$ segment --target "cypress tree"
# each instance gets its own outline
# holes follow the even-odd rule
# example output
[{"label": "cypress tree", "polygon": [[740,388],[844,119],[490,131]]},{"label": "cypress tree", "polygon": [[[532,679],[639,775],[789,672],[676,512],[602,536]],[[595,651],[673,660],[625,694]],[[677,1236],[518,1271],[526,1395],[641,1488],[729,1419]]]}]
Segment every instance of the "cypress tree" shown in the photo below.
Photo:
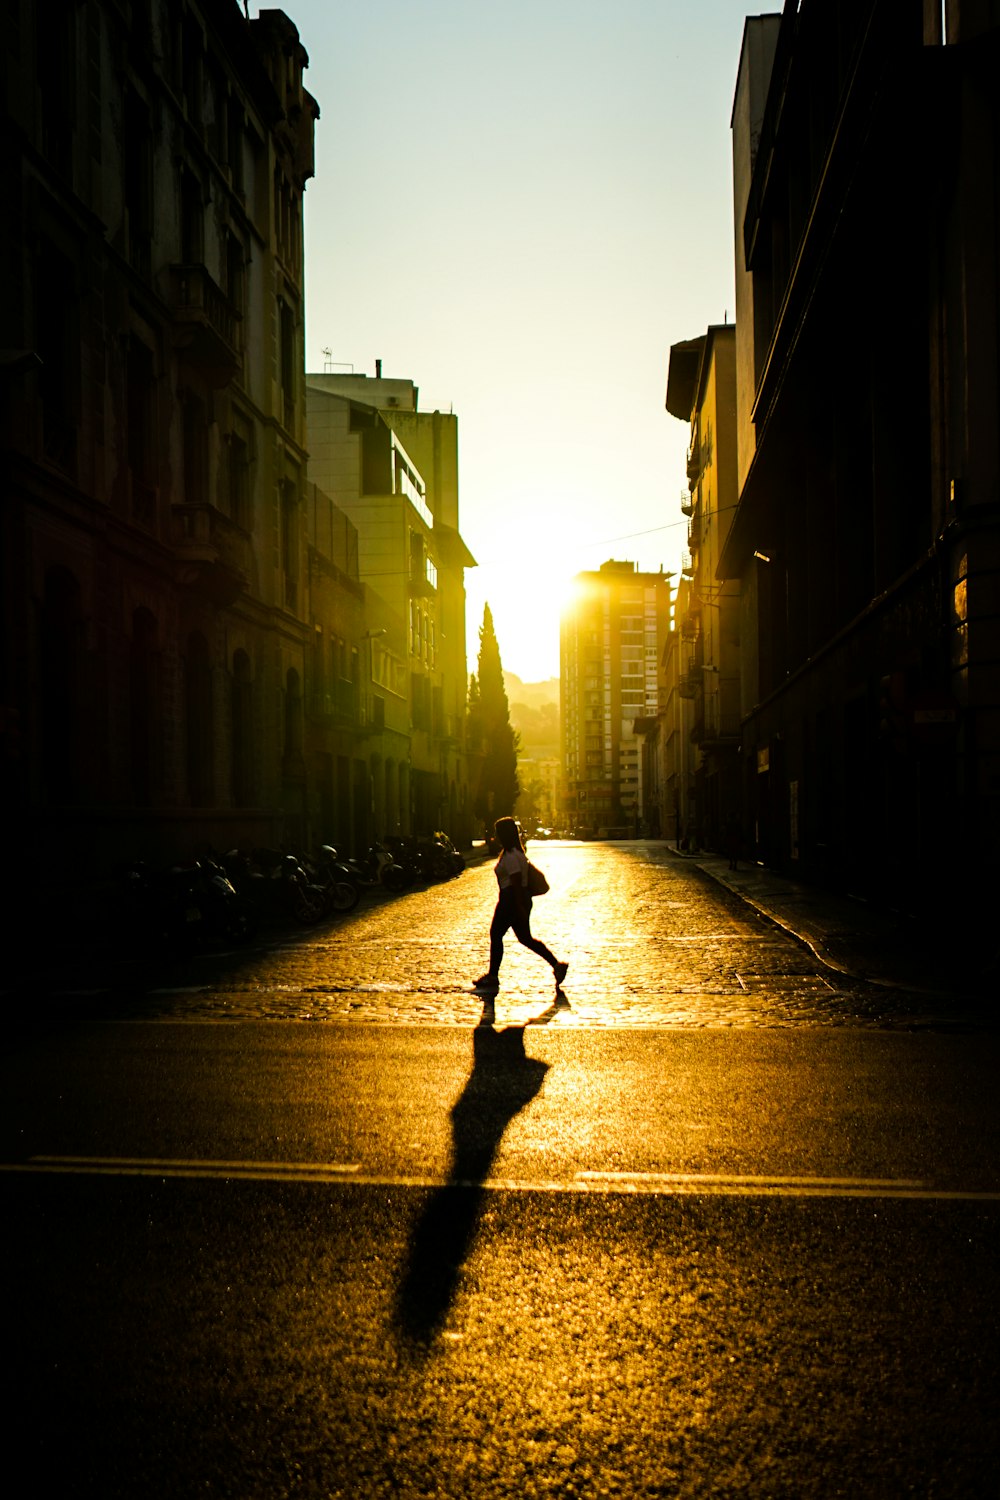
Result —
[{"label": "cypress tree", "polygon": [[487,603],[479,636],[478,672],[470,685],[470,728],[483,746],[483,754],[472,812],[483,822],[487,836],[492,835],[492,826],[498,817],[512,816],[519,791],[517,768],[518,737],[511,724],[500,653],[490,608]]}]

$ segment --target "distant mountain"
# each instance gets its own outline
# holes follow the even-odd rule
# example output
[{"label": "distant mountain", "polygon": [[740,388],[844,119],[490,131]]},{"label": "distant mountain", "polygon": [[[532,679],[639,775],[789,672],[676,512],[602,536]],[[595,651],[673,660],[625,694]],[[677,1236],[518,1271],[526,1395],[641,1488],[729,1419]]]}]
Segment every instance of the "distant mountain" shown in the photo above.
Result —
[{"label": "distant mountain", "polygon": [[553,705],[558,708],[560,701],[560,682],[558,678],[552,678],[540,683],[524,683],[517,675],[505,670],[503,676],[509,704],[519,703],[531,709],[540,709],[547,705]]},{"label": "distant mountain", "polygon": [[515,674],[504,671],[504,680],[510,711],[510,722],[520,735],[522,757],[532,759],[551,759],[559,756],[559,679],[553,678],[541,683],[526,684]]}]

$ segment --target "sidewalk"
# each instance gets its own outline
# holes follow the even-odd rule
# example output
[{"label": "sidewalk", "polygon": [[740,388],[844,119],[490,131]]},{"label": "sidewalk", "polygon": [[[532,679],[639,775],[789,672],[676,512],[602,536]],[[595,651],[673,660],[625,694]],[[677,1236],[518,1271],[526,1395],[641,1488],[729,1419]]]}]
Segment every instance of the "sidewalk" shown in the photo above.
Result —
[{"label": "sidewalk", "polygon": [[988,934],[975,952],[951,937],[950,933],[863,900],[800,883],[759,866],[742,861],[733,871],[724,856],[707,853],[687,855],[667,846],[674,857],[694,864],[807,945],[822,964],[849,977],[929,995],[983,1005],[995,995],[1000,977],[997,933]]}]

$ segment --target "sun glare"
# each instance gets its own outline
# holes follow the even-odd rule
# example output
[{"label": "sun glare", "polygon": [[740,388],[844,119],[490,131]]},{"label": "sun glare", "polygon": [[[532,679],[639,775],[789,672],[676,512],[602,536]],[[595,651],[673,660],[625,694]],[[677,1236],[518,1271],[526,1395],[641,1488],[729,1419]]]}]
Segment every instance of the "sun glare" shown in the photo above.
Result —
[{"label": "sun glare", "polygon": [[[481,569],[466,576],[472,609],[476,611],[476,631],[482,619],[482,601],[490,604],[503,666],[526,682],[538,682],[559,676],[560,624],[562,613],[574,592],[574,558],[567,552],[565,528],[554,526],[533,528],[530,545],[523,548],[518,558],[505,565]],[[473,634],[470,620],[470,656],[474,661],[478,636]]]}]

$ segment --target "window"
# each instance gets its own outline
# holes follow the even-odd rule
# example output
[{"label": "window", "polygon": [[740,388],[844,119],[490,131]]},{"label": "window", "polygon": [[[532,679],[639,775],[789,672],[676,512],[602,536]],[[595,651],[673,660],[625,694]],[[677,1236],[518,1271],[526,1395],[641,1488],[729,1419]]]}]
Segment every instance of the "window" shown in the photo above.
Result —
[{"label": "window", "polygon": [[226,263],[226,293],[231,305],[242,320],[245,304],[245,257],[244,248],[238,237],[228,230],[225,237]]},{"label": "window", "polygon": [[126,217],[128,259],[134,269],[147,278],[150,274],[151,260],[153,184],[152,179],[152,143],[148,108],[139,95],[130,89],[126,97],[124,116],[123,169],[123,194]]},{"label": "window", "polygon": [[183,494],[180,499],[188,505],[203,505],[207,502],[208,480],[208,430],[204,404],[192,392],[184,392],[181,397],[183,461]]},{"label": "window", "polygon": [[157,621],[147,609],[137,608],[133,615],[129,657],[129,711],[131,766],[131,789],[134,803],[141,807],[151,806],[158,786],[159,752],[162,740],[160,705],[160,658]]},{"label": "window", "polygon": [[285,772],[290,769],[287,763],[300,761],[302,754],[302,703],[301,684],[299,674],[295,669],[289,669],[286,675],[284,702],[284,742]]},{"label": "window", "polygon": [[80,799],[80,753],[82,720],[86,703],[84,688],[84,631],[79,583],[65,568],[52,568],[46,575],[42,605],[39,615],[39,699],[40,767],[45,799],[50,803],[72,804]]},{"label": "window", "polygon": [[146,525],[152,522],[155,510],[155,387],[153,354],[142,341],[133,335],[129,338],[126,355],[126,388],[127,456],[131,482],[132,515]]},{"label": "window", "polygon": [[189,799],[193,807],[203,807],[211,804],[212,778],[212,692],[211,671],[208,648],[203,636],[195,631],[188,639],[184,660],[184,687],[187,783]]},{"label": "window", "polygon": [[181,44],[181,86],[188,118],[192,123],[199,124],[202,117],[201,83],[202,69],[203,38],[199,25],[193,16],[188,14],[183,22]]},{"label": "window", "polygon": [[287,480],[280,485],[280,535],[281,557],[284,585],[284,602],[287,609],[295,609],[297,605],[297,585],[299,570],[299,511],[295,484]]},{"label": "window", "polygon": [[412,674],[411,679],[412,720],[414,729],[429,730],[431,726],[431,686],[428,678],[418,674]]},{"label": "window", "polygon": [[43,447],[46,458],[66,469],[73,468],[76,449],[75,407],[78,385],[79,339],[75,332],[77,316],[73,274],[69,262],[44,240],[37,259],[34,290],[36,349],[42,362],[38,378],[42,426]]},{"label": "window", "polygon": [[230,98],[228,109],[228,163],[230,168],[233,190],[242,195],[244,191],[243,118],[243,109],[238,99]]},{"label": "window", "polygon": [[252,529],[251,501],[251,464],[254,432],[252,422],[236,414],[229,440],[228,465],[228,486],[229,514],[234,523],[247,531]]},{"label": "window", "polygon": [[[36,7],[36,37],[35,42],[36,82],[41,98],[42,148],[50,164],[67,176],[71,173],[76,46],[76,17],[74,8],[67,4],[49,4]],[[8,30],[12,23],[5,17]]]},{"label": "window", "polygon": [[253,713],[253,688],[251,663],[246,651],[239,650],[234,654],[231,684],[231,797],[233,806],[244,808],[253,804],[253,750],[252,735]]},{"label": "window", "polygon": [[186,264],[199,264],[203,261],[204,207],[202,186],[195,174],[186,168],[182,168],[180,192],[181,226],[181,259]]},{"label": "window", "polygon": [[279,326],[279,375],[283,398],[283,420],[286,428],[290,428],[293,421],[295,393],[295,325],[293,311],[290,305],[282,298],[278,303]]}]

